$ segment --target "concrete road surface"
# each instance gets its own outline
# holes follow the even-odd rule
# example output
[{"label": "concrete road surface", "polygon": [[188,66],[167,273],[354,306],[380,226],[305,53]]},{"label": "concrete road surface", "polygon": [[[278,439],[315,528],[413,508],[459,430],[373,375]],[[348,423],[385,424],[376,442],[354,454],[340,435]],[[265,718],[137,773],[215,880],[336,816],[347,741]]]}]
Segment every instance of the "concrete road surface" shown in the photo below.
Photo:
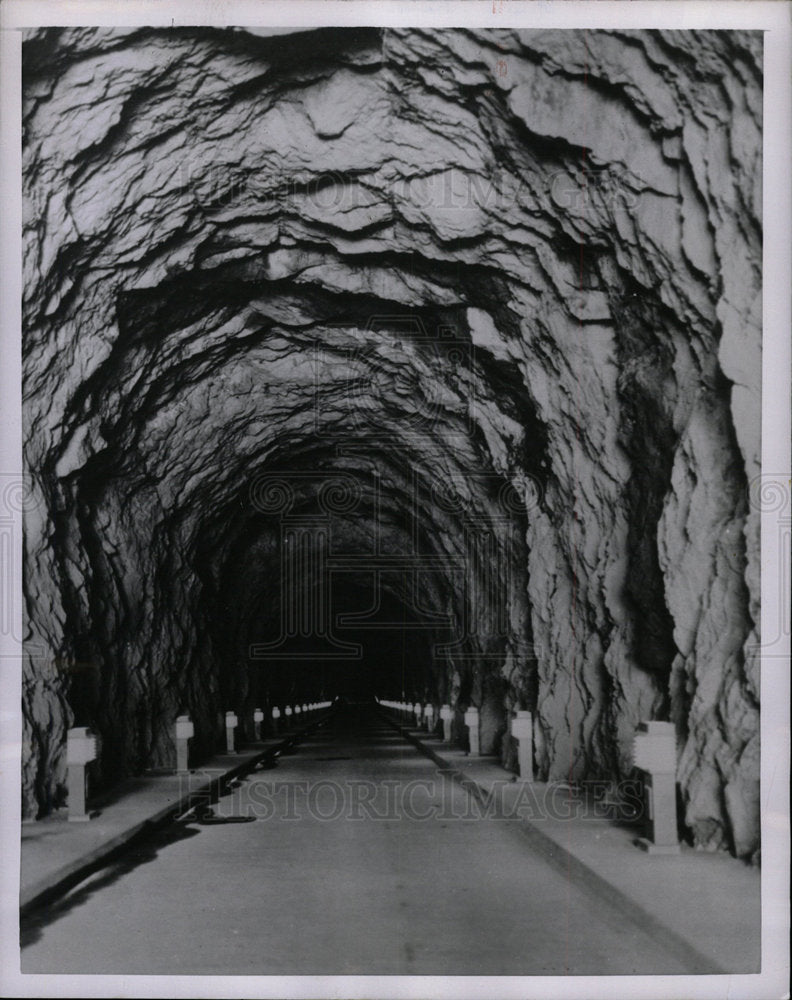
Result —
[{"label": "concrete road surface", "polygon": [[677,974],[690,972],[643,931],[535,855],[514,821],[483,818],[468,796],[370,710],[351,707],[272,769],[254,773],[213,808],[224,817],[257,816],[253,823],[179,824],[114,866],[94,875],[23,930],[23,972],[131,974],[389,974],[466,975]]}]

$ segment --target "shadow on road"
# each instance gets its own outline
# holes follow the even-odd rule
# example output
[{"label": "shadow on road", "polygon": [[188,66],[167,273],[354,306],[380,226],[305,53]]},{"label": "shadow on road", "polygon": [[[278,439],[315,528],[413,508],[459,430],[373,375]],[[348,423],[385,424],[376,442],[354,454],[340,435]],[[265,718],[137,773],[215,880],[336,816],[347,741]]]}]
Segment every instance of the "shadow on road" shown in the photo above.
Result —
[{"label": "shadow on road", "polygon": [[155,860],[161,850],[175,843],[197,836],[202,831],[190,827],[184,823],[173,823],[162,829],[146,835],[145,840],[125,846],[123,855],[114,860],[104,862],[90,875],[63,897],[20,918],[20,947],[23,949],[35,943],[41,938],[46,927],[81,905],[137,867]]}]

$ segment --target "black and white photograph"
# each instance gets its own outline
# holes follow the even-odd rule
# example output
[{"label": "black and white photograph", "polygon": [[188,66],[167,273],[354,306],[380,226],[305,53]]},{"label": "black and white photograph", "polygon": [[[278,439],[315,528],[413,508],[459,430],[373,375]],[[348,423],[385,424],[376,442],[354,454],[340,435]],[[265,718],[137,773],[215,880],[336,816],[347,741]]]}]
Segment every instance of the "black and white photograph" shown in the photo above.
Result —
[{"label": "black and white photograph", "polygon": [[178,16],[136,4],[86,5],[3,5],[3,321],[4,449],[0,478],[3,663],[3,884],[3,995],[214,996],[782,997],[788,986],[789,568],[792,510],[789,469],[789,77],[769,74],[789,45],[790,4],[735,4],[724,22],[704,4],[669,4],[677,18],[657,25],[660,4],[489,3],[380,5],[178,6]]}]

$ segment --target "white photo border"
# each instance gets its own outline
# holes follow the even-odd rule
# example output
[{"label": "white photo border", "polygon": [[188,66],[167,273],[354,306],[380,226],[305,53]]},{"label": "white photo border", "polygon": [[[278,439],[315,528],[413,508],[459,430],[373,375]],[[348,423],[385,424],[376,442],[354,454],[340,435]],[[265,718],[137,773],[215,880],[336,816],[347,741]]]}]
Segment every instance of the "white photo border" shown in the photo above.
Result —
[{"label": "white photo border", "polygon": [[[42,26],[173,26],[226,25],[258,27],[377,26],[451,27],[744,29],[764,32],[763,213],[764,239],[763,304],[762,481],[775,484],[790,499],[790,331],[792,327],[792,104],[788,73],[792,62],[792,4],[786,0],[470,0],[391,2],[387,0],[175,0],[0,0],[0,380],[0,471],[21,477],[21,40],[23,28]],[[778,551],[778,512],[762,513],[762,635],[780,636],[774,644],[763,647],[761,736],[762,870],[762,972],[756,975],[709,976],[429,977],[388,976],[325,977],[21,975],[19,948],[19,866],[21,718],[21,651],[12,636],[0,635],[0,833],[3,848],[0,869],[0,993],[5,996],[168,997],[482,997],[587,1000],[597,997],[656,1000],[738,997],[742,1000],[789,996],[789,612],[777,581],[790,578],[789,551]],[[21,530],[14,531],[13,585],[21,594]],[[21,636],[21,600],[15,600],[14,635]]]}]

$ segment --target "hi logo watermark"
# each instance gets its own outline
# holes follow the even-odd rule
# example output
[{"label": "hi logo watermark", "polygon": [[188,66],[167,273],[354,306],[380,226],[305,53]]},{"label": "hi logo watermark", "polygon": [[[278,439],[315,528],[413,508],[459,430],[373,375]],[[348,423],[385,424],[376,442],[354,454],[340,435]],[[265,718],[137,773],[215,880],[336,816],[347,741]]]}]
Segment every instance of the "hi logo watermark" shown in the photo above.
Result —
[{"label": "hi logo watermark", "polygon": [[[278,634],[267,641],[250,644],[249,655],[252,660],[313,660],[362,658],[362,645],[349,637],[352,631],[429,630],[449,638],[434,643],[433,655],[463,658],[475,639],[479,646],[509,637],[514,642],[509,614],[510,600],[519,580],[514,577],[526,516],[541,494],[539,485],[528,479],[516,485],[492,473],[473,472],[456,476],[428,475],[413,469],[398,502],[402,528],[396,548],[392,526],[393,511],[383,483],[386,471],[373,462],[368,471],[342,472],[279,471],[262,473],[252,481],[249,496],[252,507],[271,522],[279,553]],[[360,609],[340,608],[334,595],[349,591],[349,582],[363,586],[368,599]],[[435,544],[438,517],[452,527],[453,547],[441,552]],[[350,545],[349,521],[359,518],[365,522],[366,546]],[[457,599],[453,608],[439,607],[436,594],[451,585]],[[395,621],[387,597],[397,593],[404,613]],[[525,643],[524,655],[536,652]]]}]

